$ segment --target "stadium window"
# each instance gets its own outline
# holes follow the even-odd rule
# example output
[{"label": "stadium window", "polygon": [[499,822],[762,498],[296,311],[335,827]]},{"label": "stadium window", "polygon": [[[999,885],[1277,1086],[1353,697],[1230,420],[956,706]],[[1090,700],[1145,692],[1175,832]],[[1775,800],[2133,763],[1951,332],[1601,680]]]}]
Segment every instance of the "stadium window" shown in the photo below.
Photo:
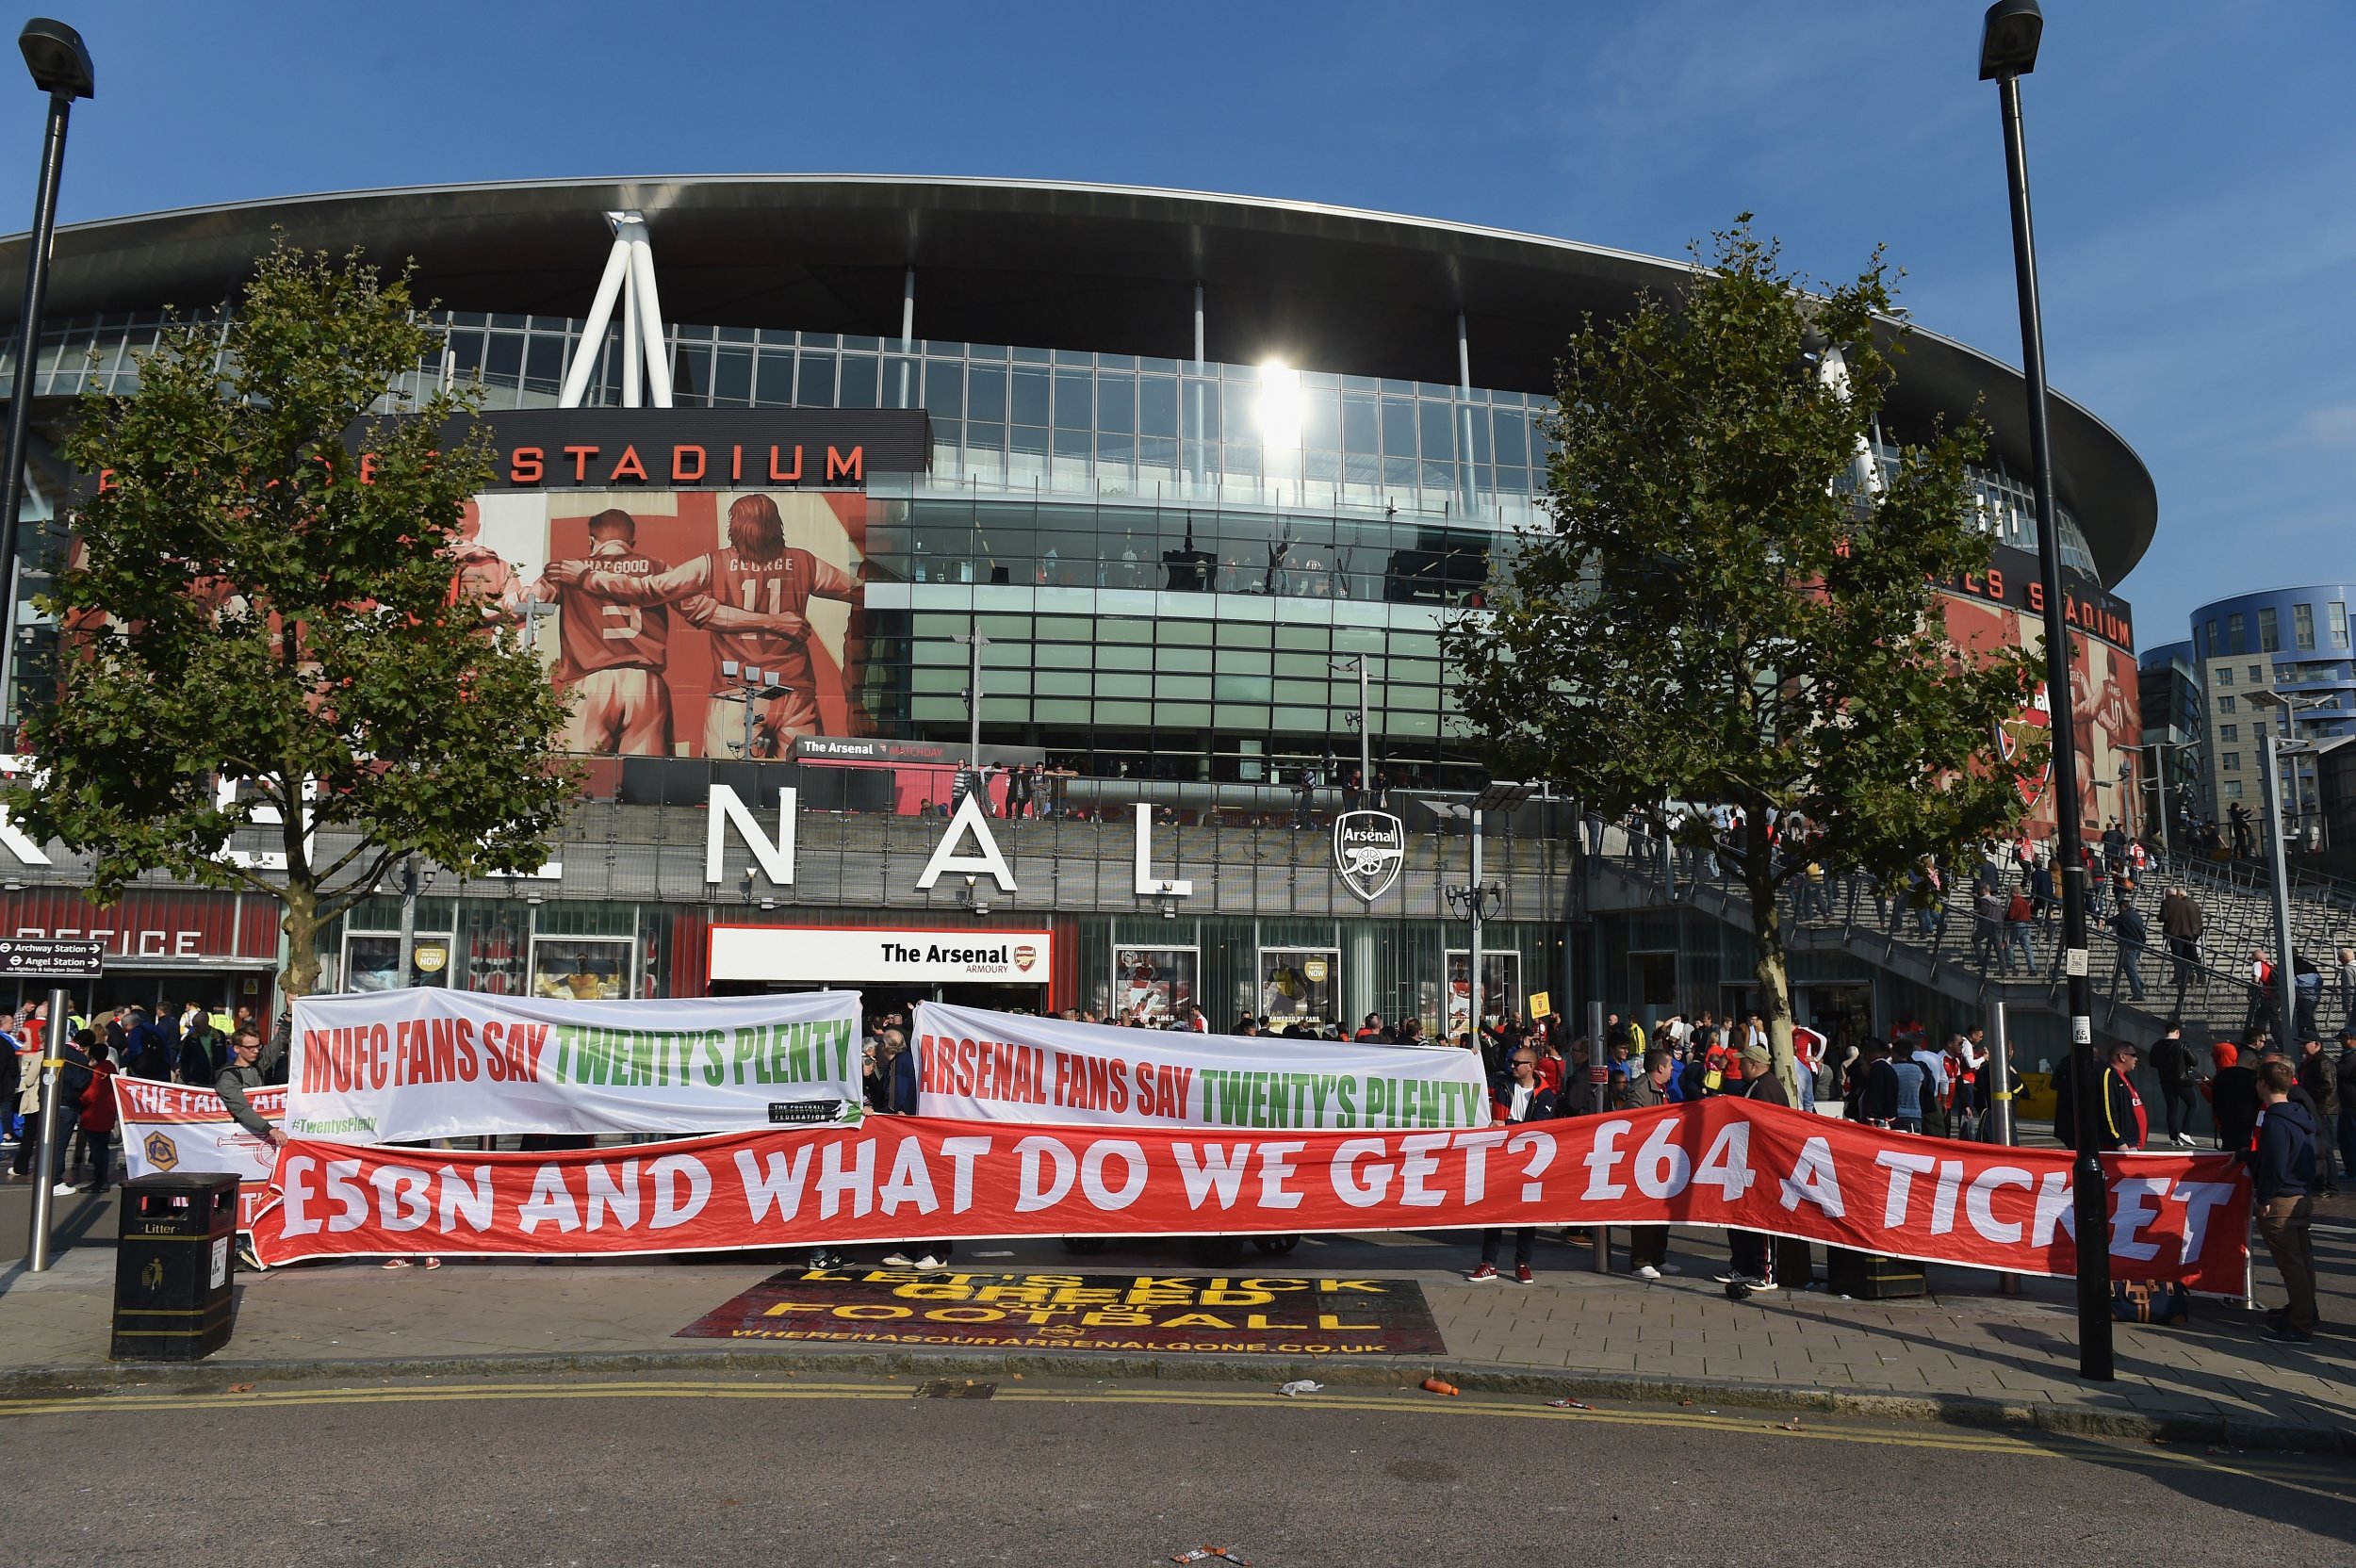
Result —
[{"label": "stadium window", "polygon": [[2230,665],[2219,665],[2217,670],[2217,682],[2220,686],[2231,687],[2233,683],[2233,671]]},{"label": "stadium window", "polygon": [[2281,646],[2278,612],[2272,606],[2259,609],[2258,617],[2261,653],[2279,651]]},{"label": "stadium window", "polygon": [[2218,738],[2222,743],[2238,743],[2238,725],[2227,724],[2219,726]]},{"label": "stadium window", "polygon": [[2294,646],[2299,650],[2313,650],[2315,646],[2314,619],[2312,605],[2307,603],[2298,603],[2293,606],[2294,619]]},{"label": "stadium window", "polygon": [[2227,620],[2228,641],[2230,651],[2239,654],[2249,652],[2246,616],[2239,612],[2229,613]]},{"label": "stadium window", "polygon": [[2213,661],[2225,651],[2219,638],[2219,625],[2217,620],[2211,619],[2206,622],[2205,634],[2205,655]]},{"label": "stadium window", "polygon": [[2220,713],[2229,713],[2236,711],[2236,698],[2231,694],[2218,696],[2217,701],[2217,709]]},{"label": "stadium window", "polygon": [[2221,765],[2224,772],[2238,772],[2240,768],[2240,758],[2238,753],[2233,752],[2222,753]]},{"label": "stadium window", "polygon": [[2224,781],[2221,792],[2226,799],[2240,799],[2242,794],[2241,780],[2235,779]]},{"label": "stadium window", "polygon": [[2345,650],[2349,647],[2347,608],[2344,601],[2331,601],[2327,605],[2329,628],[2332,648]]}]

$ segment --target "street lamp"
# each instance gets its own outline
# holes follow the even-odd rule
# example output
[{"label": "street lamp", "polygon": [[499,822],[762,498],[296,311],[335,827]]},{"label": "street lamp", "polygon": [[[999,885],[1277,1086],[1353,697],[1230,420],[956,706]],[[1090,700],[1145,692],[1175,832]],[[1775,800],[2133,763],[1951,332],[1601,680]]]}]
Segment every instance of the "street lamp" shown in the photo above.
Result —
[{"label": "street lamp", "polygon": [[0,720],[13,721],[12,666],[18,597],[15,585],[18,525],[39,331],[54,237],[57,201],[72,101],[95,96],[91,57],[78,32],[64,23],[35,17],[20,32],[19,44],[36,87],[50,96],[24,293],[18,322],[19,351],[10,392],[4,456],[0,456],[0,590],[5,590],[6,603],[0,610]]},{"label": "street lamp", "polygon": [[1444,890],[1450,911],[1469,920],[1468,1021],[1476,1048],[1480,1042],[1482,982],[1481,923],[1502,907],[1505,891],[1499,883],[1482,883],[1483,819],[1485,811],[1510,811],[1527,801],[1537,787],[1530,783],[1498,781],[1488,784],[1469,806],[1435,802],[1434,808],[1446,815],[1463,814],[1468,819],[1471,838],[1469,884],[1448,886]]},{"label": "street lamp", "polygon": [[2096,1150],[2105,1092],[2091,1041],[2091,991],[2086,951],[2086,878],[2065,594],[2058,552],[2057,517],[2049,434],[2044,353],[2019,79],[2035,69],[2044,22],[2037,0],[1999,0],[1985,12],[1979,77],[1998,83],[2007,168],[2016,277],[2022,338],[2028,438],[2038,529],[2039,575],[2044,599],[2044,646],[2053,743],[2052,770],[2062,878],[2063,938],[2076,1129],[2072,1181],[2081,1378],[2108,1381],[2115,1378],[2106,1183]]},{"label": "street lamp", "polygon": [[1368,662],[1364,654],[1329,658],[1330,668],[1337,674],[1353,669],[1357,678],[1359,692],[1358,709],[1354,720],[1360,737],[1361,767],[1359,775],[1361,804],[1373,799],[1373,779],[1370,758],[1370,732],[1368,721]]},{"label": "street lamp", "polygon": [[[2282,757],[2307,748],[2293,736],[2287,744],[2278,738],[2277,726],[2263,716],[2266,824],[2269,841],[2269,866],[2273,886],[2277,953],[2276,976],[2278,1017],[2277,1042],[2285,1046],[2296,1061],[2296,982],[2286,862],[2281,808]],[[2283,727],[2295,732],[2299,711],[2331,705],[2331,697],[2287,695],[2258,689],[2248,695],[2253,709],[2281,708],[2284,712]]]}]

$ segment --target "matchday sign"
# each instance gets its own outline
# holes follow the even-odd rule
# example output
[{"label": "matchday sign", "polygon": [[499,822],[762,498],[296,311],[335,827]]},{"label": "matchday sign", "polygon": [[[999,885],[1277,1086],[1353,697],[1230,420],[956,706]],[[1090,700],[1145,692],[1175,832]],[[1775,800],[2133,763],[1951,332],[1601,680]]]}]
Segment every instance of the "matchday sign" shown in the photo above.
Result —
[{"label": "matchday sign", "polygon": [[1119,1028],[936,1004],[919,1004],[913,1021],[923,1109],[927,1115],[973,1120],[1268,1130],[1432,1130],[1487,1126],[1491,1114],[1481,1058],[1471,1052]]},{"label": "matchday sign", "polygon": [[[1676,1224],[1742,1228],[1869,1251],[2022,1273],[2070,1273],[2075,1262],[2069,1152],[1991,1146],[1890,1133],[1724,1097],[1692,1104],[1521,1125],[1436,1131],[1226,1133],[1207,1128],[1046,1126],[906,1118],[548,1154],[363,1148],[299,1140],[281,1151],[255,1238],[264,1260],[397,1253],[584,1256],[965,1238],[1285,1233],[1533,1225]],[[2165,1153],[2107,1158],[2108,1249],[2119,1278],[2181,1280],[2216,1294],[2241,1293],[2250,1185],[2231,1156]]]},{"label": "matchday sign", "polygon": [[833,1099],[856,1110],[862,1098],[859,992],[842,991],[679,1001],[553,1001],[421,988],[296,999],[286,1126],[292,1135],[383,1142],[496,1134],[691,1134],[767,1125],[775,1102]]},{"label": "matchday sign", "polygon": [[775,1340],[798,1343],[980,1346],[999,1348],[1252,1353],[1444,1353],[1446,1348],[1417,1283],[1386,1279],[1246,1276],[1138,1276],[836,1268],[783,1271],[705,1315],[674,1337]]}]

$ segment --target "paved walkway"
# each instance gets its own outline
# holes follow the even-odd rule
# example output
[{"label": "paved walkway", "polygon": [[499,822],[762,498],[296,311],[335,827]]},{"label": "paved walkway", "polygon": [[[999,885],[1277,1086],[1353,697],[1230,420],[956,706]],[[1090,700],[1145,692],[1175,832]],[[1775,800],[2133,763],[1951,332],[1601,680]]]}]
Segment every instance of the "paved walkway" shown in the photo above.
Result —
[{"label": "paved walkway", "polygon": [[[386,1271],[371,1264],[308,1266],[238,1277],[238,1320],[231,1347],[195,1367],[107,1362],[115,1221],[108,1201],[60,1200],[62,1252],[53,1270],[33,1276],[20,1261],[30,1207],[26,1187],[0,1185],[0,1393],[190,1380],[503,1372],[565,1367],[887,1364],[896,1368],[1103,1368],[1105,1375],[1397,1383],[1437,1370],[1470,1387],[1522,1388],[1592,1398],[1661,1399],[1870,1413],[2267,1446],[2356,1448],[2356,1234],[2342,1214],[2316,1232],[2329,1328],[2311,1347],[2277,1347],[2257,1337],[2262,1315],[2202,1300],[2186,1329],[2118,1326],[2115,1383],[2081,1383],[2069,1281],[2024,1279],[2021,1296],[1999,1295],[1990,1275],[1934,1267],[1927,1298],[1874,1303],[1792,1290],[1730,1303],[1709,1277],[1724,1266],[1724,1244],[1708,1232],[1677,1232],[1671,1257],[1681,1272],[1656,1283],[1587,1272],[1588,1250],[1542,1239],[1535,1287],[1464,1282],[1472,1250],[1456,1237],[1414,1235],[1311,1237],[1290,1258],[1243,1264],[1234,1273],[1378,1276],[1419,1282],[1448,1347],[1444,1356],[1286,1359],[1090,1353],[875,1352],[674,1337],[688,1323],[785,1266],[774,1261],[680,1260],[566,1265],[452,1263],[438,1270]],[[1203,1274],[1177,1247],[1137,1244],[1077,1260],[1050,1242],[962,1246],[957,1262],[974,1269]],[[2260,1259],[2260,1301],[2280,1300],[2274,1274]]]}]

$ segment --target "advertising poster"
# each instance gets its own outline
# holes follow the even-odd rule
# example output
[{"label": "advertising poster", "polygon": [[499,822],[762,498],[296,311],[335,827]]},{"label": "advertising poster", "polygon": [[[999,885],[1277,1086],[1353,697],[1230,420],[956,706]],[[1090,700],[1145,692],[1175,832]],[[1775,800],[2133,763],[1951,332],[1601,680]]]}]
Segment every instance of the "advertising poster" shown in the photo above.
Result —
[{"label": "advertising poster", "polygon": [[1200,949],[1193,947],[1142,947],[1121,946],[1113,949],[1113,1016],[1123,1021],[1135,1019],[1154,1026],[1184,1019],[1199,997]]},{"label": "advertising poster", "polygon": [[487,624],[510,629],[540,652],[557,690],[573,700],[563,748],[579,754],[732,759],[745,756],[785,758],[801,735],[856,736],[871,729],[856,698],[865,646],[860,580],[864,558],[865,497],[850,492],[798,493],[783,489],[489,493],[467,502],[454,553],[453,600],[474,604]]},{"label": "advertising poster", "polygon": [[[1484,951],[1482,955],[1483,988],[1481,1001],[1484,1017],[1496,1018],[1520,1009],[1520,953],[1513,951]],[[1445,1035],[1451,1039],[1470,1027],[1470,951],[1454,949],[1446,954],[1448,976],[1446,998],[1448,1011]]]},{"label": "advertising poster", "polygon": [[1259,950],[1258,1012],[1269,1027],[1279,1029],[1296,1025],[1320,1025],[1339,1021],[1338,1005],[1339,954],[1332,949],[1266,948]]}]

